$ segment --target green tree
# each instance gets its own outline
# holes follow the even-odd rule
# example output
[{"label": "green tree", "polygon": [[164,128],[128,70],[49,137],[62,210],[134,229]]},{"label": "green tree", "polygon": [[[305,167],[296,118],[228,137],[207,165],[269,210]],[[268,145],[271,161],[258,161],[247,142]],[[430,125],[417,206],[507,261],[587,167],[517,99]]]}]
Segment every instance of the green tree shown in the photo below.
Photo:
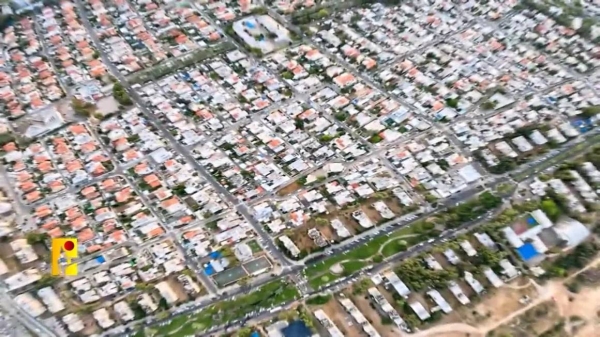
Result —
[{"label": "green tree", "polygon": [[112,91],[114,99],[122,105],[129,106],[133,104],[133,102],[124,88],[121,83],[117,82],[118,83],[114,83]]},{"label": "green tree", "polygon": [[380,135],[376,134],[374,134],[369,138],[369,142],[375,144],[381,142],[383,139]]},{"label": "green tree", "polygon": [[455,109],[458,107],[459,99],[457,98],[448,98],[450,99],[446,99],[446,105],[452,108],[456,108]]},{"label": "green tree", "polygon": [[158,303],[158,307],[162,310],[167,310],[169,307],[169,305],[167,301],[164,297],[161,297]]},{"label": "green tree", "polygon": [[312,305],[323,305],[327,303],[332,299],[332,295],[328,294],[321,294],[316,296],[308,298],[306,301],[307,304]]},{"label": "green tree", "polygon": [[316,219],[315,217],[315,222],[317,225],[318,226],[323,227],[329,225],[329,221],[327,219],[319,217],[317,217]]},{"label": "green tree", "polygon": [[260,6],[256,7],[254,7],[251,11],[252,14],[258,15],[262,15],[267,14],[268,11],[267,8]]},{"label": "green tree", "polygon": [[499,206],[502,202],[502,199],[489,192],[483,192],[478,198],[478,202],[485,208],[489,210]]},{"label": "green tree", "polygon": [[49,238],[48,234],[44,233],[34,232],[30,232],[26,234],[27,244],[32,245],[39,243],[43,243]]},{"label": "green tree", "polygon": [[60,278],[56,276],[54,276],[50,274],[45,274],[41,276],[41,277],[36,283],[36,287],[39,288],[43,288],[48,287],[53,285],[60,280]]},{"label": "green tree", "polygon": [[325,9],[320,9],[317,13],[317,17],[318,19],[322,19],[327,17],[329,16],[329,12]]},{"label": "green tree", "polygon": [[345,121],[347,118],[347,114],[344,112],[340,112],[336,113],[334,117],[339,121]]},{"label": "green tree", "polygon": [[96,105],[76,98],[73,98],[71,102],[72,107],[76,114],[81,116],[88,117],[93,115],[96,111]]},{"label": "green tree", "polygon": [[541,210],[553,221],[557,221],[561,214],[561,211],[558,205],[551,199],[544,199],[541,203]]},{"label": "green tree", "polygon": [[481,108],[485,110],[491,110],[495,108],[497,104],[496,102],[488,100],[488,101],[485,102],[481,104]]}]

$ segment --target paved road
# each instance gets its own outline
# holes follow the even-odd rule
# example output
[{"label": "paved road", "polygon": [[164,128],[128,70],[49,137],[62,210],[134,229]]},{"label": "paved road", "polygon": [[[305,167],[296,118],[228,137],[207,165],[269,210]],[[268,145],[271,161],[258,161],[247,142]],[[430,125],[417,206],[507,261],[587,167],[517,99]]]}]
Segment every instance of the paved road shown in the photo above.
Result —
[{"label": "paved road", "polygon": [[75,2],[79,10],[82,21],[94,43],[97,47],[103,62],[110,70],[113,76],[115,76],[127,91],[131,98],[136,104],[147,119],[155,125],[163,137],[168,140],[173,149],[182,155],[192,166],[197,171],[209,182],[216,191],[226,197],[228,201],[237,211],[242,216],[249,222],[265,244],[267,245],[268,249],[279,261],[284,266],[290,266],[291,264],[285,256],[276,246],[273,242],[271,237],[264,231],[262,227],[254,218],[245,204],[239,204],[240,200],[235,197],[216,180],[203,166],[199,164],[185,147],[181,145],[151,111],[149,111],[145,105],[144,101],[135,90],[133,90],[124,77],[117,68],[110,60],[99,39],[93,27],[88,20],[84,7],[81,0],[76,0]]},{"label": "paved road", "polygon": [[39,337],[54,337],[57,335],[29,314],[28,312],[16,304],[15,302],[8,293],[8,290],[4,284],[4,281],[0,286],[0,304],[4,309],[5,311],[18,320],[33,333]]}]

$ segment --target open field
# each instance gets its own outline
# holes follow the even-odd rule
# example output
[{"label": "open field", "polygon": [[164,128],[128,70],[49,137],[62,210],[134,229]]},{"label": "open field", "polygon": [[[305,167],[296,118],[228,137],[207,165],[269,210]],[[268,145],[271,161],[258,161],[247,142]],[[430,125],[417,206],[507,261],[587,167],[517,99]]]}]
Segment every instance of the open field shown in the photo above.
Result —
[{"label": "open field", "polygon": [[[465,307],[460,312],[462,319],[462,323],[451,323],[438,325],[430,329],[418,332],[413,337],[469,336],[474,337],[498,337],[502,336],[523,337],[541,336],[548,337],[595,337],[600,326],[600,289],[596,287],[583,287],[579,293],[572,293],[560,281],[553,281],[541,286],[534,283],[522,285],[511,284],[502,288],[472,308]],[[528,300],[520,303],[524,298]]]}]

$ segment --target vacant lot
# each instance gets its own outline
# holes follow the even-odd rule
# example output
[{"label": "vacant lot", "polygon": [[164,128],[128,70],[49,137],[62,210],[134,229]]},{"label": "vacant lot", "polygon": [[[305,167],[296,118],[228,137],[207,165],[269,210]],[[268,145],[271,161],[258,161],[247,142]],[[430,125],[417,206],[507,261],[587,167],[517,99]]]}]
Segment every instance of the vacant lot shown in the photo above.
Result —
[{"label": "vacant lot", "polygon": [[510,285],[494,290],[488,287],[490,293],[486,294],[484,299],[472,309],[464,308],[467,310],[461,311],[464,323],[476,325],[484,324],[488,325],[503,319],[512,313],[524,307],[525,306],[518,301],[525,297],[532,299],[537,298],[537,292],[534,286],[530,284],[520,285],[516,281]]},{"label": "vacant lot", "polygon": [[280,189],[277,193],[278,196],[286,196],[294,193],[300,190],[303,186],[297,182],[295,181],[287,185]]},{"label": "vacant lot", "polygon": [[359,295],[351,297],[357,307],[381,335],[383,337],[390,337],[397,336],[401,333],[393,324],[387,325],[382,324],[382,317],[372,305],[369,299],[364,295]]}]

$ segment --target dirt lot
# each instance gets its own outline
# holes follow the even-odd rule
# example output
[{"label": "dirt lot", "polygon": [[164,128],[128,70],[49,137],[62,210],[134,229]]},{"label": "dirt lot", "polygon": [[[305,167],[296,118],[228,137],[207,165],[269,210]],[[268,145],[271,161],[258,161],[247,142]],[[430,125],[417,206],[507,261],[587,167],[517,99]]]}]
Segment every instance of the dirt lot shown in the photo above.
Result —
[{"label": "dirt lot", "polygon": [[[541,286],[536,284],[519,285],[514,283],[499,290],[475,306],[475,311],[461,310],[463,317],[463,323],[454,323],[438,325],[430,329],[416,333],[413,337],[429,337],[466,336],[467,332],[472,337],[484,337],[493,331],[493,336],[508,334],[514,337],[526,337],[537,336],[549,331],[554,331],[554,337],[566,336],[575,337],[597,337],[600,324],[600,287],[583,287],[578,294],[569,292],[562,282],[554,281]],[[526,294],[530,299],[528,304],[520,304],[519,299]]]},{"label": "dirt lot", "polygon": [[308,237],[307,233],[310,228],[317,228],[325,238],[330,242],[340,242],[349,238],[341,239],[343,238],[338,237],[335,231],[331,225],[317,225],[317,219],[320,218],[329,221],[329,223],[336,218],[340,220],[346,227],[353,236],[358,232],[356,228],[361,227],[351,218],[349,210],[339,211],[332,208],[329,212],[329,214],[323,214],[312,217],[303,225],[294,229],[290,237],[301,250],[313,251],[318,249],[318,248],[312,239]]},{"label": "dirt lot", "polygon": [[179,303],[183,303],[188,301],[188,295],[183,286],[176,278],[176,275],[172,275],[168,277],[167,281],[169,285],[173,290],[176,294],[179,300],[178,301]]},{"label": "dirt lot", "polygon": [[6,265],[9,271],[13,272],[19,270],[21,270],[20,265],[14,255],[14,253],[11,247],[10,248],[10,243],[6,242],[6,243],[2,242],[1,244],[0,242],[0,255],[2,259],[2,260]]},{"label": "dirt lot", "polygon": [[81,318],[84,324],[84,329],[81,333],[82,335],[86,335],[86,336],[95,334],[99,332],[99,328],[96,324],[96,321],[93,316],[94,315],[89,314],[81,316]]},{"label": "dirt lot", "polygon": [[445,332],[441,333],[436,333],[428,335],[431,337],[478,337],[476,336],[471,335],[473,334],[458,332]]},{"label": "dirt lot", "polygon": [[[327,303],[326,305],[320,306],[334,323],[340,330],[344,335],[348,337],[359,337],[363,335],[355,323],[353,324],[351,317],[347,314],[338,302],[334,298]],[[317,307],[313,307],[316,309]]]},{"label": "dirt lot", "polygon": [[381,316],[374,307],[372,307],[371,302],[366,296],[368,295],[358,295],[352,297],[352,301],[354,302],[357,307],[370,322],[376,330],[380,333],[382,337],[389,337],[398,336],[401,332],[393,325],[383,325],[381,322]]},{"label": "dirt lot", "polygon": [[404,213],[402,204],[400,203],[396,197],[392,196],[391,197],[384,200],[384,202],[391,210],[393,212],[398,216],[402,215]]},{"label": "dirt lot", "polygon": [[506,324],[494,329],[494,335],[502,336],[504,334],[509,334],[516,337],[539,336],[545,332],[553,328],[553,326],[559,322],[560,318],[557,307],[553,301],[549,301],[536,306],[530,309],[523,314]]},{"label": "dirt lot", "polygon": [[295,181],[287,185],[278,191],[277,194],[279,196],[286,196],[294,193],[302,188],[302,185],[301,185]]},{"label": "dirt lot", "polygon": [[[554,299],[558,307],[558,311],[561,316],[568,319],[566,325],[567,331],[576,332],[574,335],[578,337],[596,337],[599,335],[598,330],[600,322],[600,288],[596,287],[585,287],[577,294],[569,293],[566,289],[562,288],[554,295]],[[576,317],[580,317],[583,321],[581,324],[575,323],[570,321]]]},{"label": "dirt lot", "polygon": [[[296,245],[300,250],[304,250],[309,253],[314,251],[318,249],[318,248],[312,239],[308,237],[307,232],[310,227],[306,224],[294,229],[289,236],[290,238]],[[322,229],[318,228],[320,230]]]},{"label": "dirt lot", "polygon": [[369,203],[364,202],[360,207],[360,208],[369,218],[375,225],[377,224],[383,219],[378,211],[373,208],[370,203]]},{"label": "dirt lot", "polygon": [[519,301],[522,297],[527,296],[532,299],[537,297],[535,287],[529,284],[521,285],[517,282],[514,282],[509,285],[489,292],[481,302],[476,304],[472,309],[460,310],[464,323],[477,325],[478,324],[486,324],[500,320],[512,313],[524,307]]}]

